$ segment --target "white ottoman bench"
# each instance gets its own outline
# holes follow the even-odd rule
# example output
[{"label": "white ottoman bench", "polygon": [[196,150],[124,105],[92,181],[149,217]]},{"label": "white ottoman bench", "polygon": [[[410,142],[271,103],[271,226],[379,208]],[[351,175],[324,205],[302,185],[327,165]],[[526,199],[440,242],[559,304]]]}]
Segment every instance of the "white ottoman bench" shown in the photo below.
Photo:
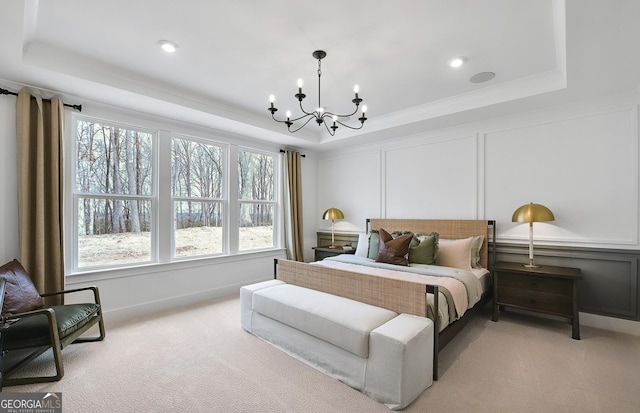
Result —
[{"label": "white ottoman bench", "polygon": [[433,383],[433,323],[426,318],[405,314],[399,315],[392,311],[322,292],[284,283],[278,279],[241,287],[241,324],[243,328],[320,371],[345,383],[393,409],[403,409]]},{"label": "white ottoman bench", "polygon": [[433,384],[433,348],[434,344],[433,329],[433,324],[430,319],[408,314],[399,314],[398,316],[372,331],[370,335],[370,347],[366,373],[364,393],[377,400],[381,401],[392,409],[402,409],[408,405]]}]

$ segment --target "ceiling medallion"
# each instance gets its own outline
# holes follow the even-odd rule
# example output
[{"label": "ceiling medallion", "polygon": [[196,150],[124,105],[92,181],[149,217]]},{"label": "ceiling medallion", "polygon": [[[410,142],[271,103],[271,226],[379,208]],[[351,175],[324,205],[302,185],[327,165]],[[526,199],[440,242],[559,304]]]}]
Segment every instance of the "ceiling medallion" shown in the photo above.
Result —
[{"label": "ceiling medallion", "polygon": [[[302,93],[302,79],[298,79],[298,93],[293,96],[298,99],[301,111],[305,114],[295,118],[291,118],[291,111],[286,111],[286,120],[280,120],[275,118],[275,113],[278,109],[274,106],[275,96],[270,94],[270,106],[267,110],[271,112],[273,119],[277,122],[286,124],[289,132],[293,133],[298,131],[308,124],[313,119],[319,126],[324,124],[330,135],[333,136],[340,125],[352,129],[361,129],[364,123],[367,119],[366,114],[367,109],[366,105],[362,105],[361,117],[357,119],[360,121],[360,125],[356,127],[345,124],[357,111],[362,100],[358,95],[359,89],[357,85],[354,88],[355,98],[351,100],[355,105],[355,110],[349,114],[338,114],[325,110],[321,103],[321,60],[326,56],[326,52],[322,50],[315,50],[312,55],[318,62],[318,105],[312,113],[307,111],[302,107],[302,102],[306,95]],[[332,121],[332,127],[327,124]],[[296,124],[299,120],[301,122]]]}]

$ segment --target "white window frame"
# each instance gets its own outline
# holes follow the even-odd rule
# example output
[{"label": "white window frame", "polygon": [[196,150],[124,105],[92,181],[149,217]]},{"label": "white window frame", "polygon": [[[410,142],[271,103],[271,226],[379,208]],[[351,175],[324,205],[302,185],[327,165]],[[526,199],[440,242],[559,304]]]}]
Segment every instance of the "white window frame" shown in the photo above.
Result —
[{"label": "white window frame", "polygon": [[[229,255],[229,249],[228,236],[229,230],[228,211],[230,206],[228,195],[230,183],[229,178],[229,144],[193,136],[181,133],[171,132],[171,142],[173,145],[173,139],[181,139],[207,145],[218,146],[221,151],[223,170],[222,198],[218,198],[174,197],[170,185],[168,189],[171,200],[171,204],[172,222],[175,215],[175,202],[181,201],[202,202],[217,202],[221,203],[223,212],[222,250],[220,253],[197,255],[199,256],[177,257],[175,254],[176,247],[175,245],[176,229],[173,224],[171,228],[171,261],[186,260],[203,257],[209,257],[225,255]],[[170,168],[172,166],[170,161]]]},{"label": "white window frame", "polygon": [[[236,191],[237,213],[243,203],[263,204],[269,204],[273,205],[273,247],[238,251],[242,253],[256,251],[266,250],[280,247],[281,239],[281,235],[279,230],[282,217],[281,209],[282,190],[281,186],[282,182],[280,175],[281,171],[281,162],[282,156],[278,153],[257,149],[245,146],[239,146],[235,158],[234,168],[237,174],[237,166],[239,151],[245,151],[267,156],[272,156],[274,160],[273,184],[274,188],[273,200],[269,201],[265,200],[241,200],[237,190],[240,185],[234,185]],[[239,216],[236,216],[235,220],[238,236],[237,247],[239,250]],[[233,182],[239,182],[237,175]]]},{"label": "white window frame", "polygon": [[[68,163],[70,168],[70,174],[65,179],[66,185],[69,189],[71,202],[69,211],[65,211],[65,222],[64,229],[66,233],[72,234],[71,243],[71,251],[66,251],[67,267],[73,273],[131,266],[147,265],[158,261],[158,252],[157,245],[158,231],[157,224],[158,204],[157,199],[158,189],[157,184],[158,162],[158,135],[157,131],[144,127],[73,113],[69,134],[71,142],[69,155],[71,159]],[[125,129],[131,129],[148,133],[152,135],[152,188],[151,195],[134,195],[87,193],[77,191],[76,183],[77,165],[76,159],[77,151],[76,127],[78,120],[103,124],[111,127],[115,126]],[[78,263],[78,240],[80,235],[78,225],[79,198],[108,199],[135,199],[147,201],[151,201],[151,212],[152,220],[150,232],[150,256],[149,261],[112,265],[103,265],[79,268]]]},{"label": "white window frame", "polygon": [[[227,133],[195,127],[191,130],[181,123],[133,112],[127,113],[106,109],[69,114],[66,120],[65,135],[69,140],[65,154],[68,160],[65,164],[65,208],[64,212],[65,250],[65,273],[69,276],[88,274],[97,274],[97,279],[140,274],[147,271],[143,267],[158,265],[195,262],[194,266],[203,260],[223,260],[237,256],[283,250],[282,227],[282,189],[281,157],[278,149],[272,148],[268,145]],[[78,227],[77,222],[77,200],[79,196],[75,192],[76,166],[76,124],[79,119],[153,133],[153,184],[151,238],[151,262],[130,263],[104,267],[77,268]],[[171,191],[171,149],[173,137],[188,139],[221,147],[225,166],[223,217],[223,253],[190,257],[174,257],[173,197]],[[238,194],[238,149],[274,157],[274,201],[260,201],[274,204],[273,247],[239,251],[239,218],[240,200]]]}]

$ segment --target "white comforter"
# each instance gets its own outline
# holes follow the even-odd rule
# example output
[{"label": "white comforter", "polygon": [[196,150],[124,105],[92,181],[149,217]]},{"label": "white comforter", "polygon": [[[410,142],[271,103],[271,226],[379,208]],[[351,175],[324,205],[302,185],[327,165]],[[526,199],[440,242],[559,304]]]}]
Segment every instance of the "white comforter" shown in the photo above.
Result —
[{"label": "white comforter", "polygon": [[373,259],[351,255],[344,254],[312,263],[316,265],[359,273],[364,273],[388,278],[408,280],[422,282],[426,284],[436,285],[446,288],[451,294],[455,308],[455,319],[460,318],[466,311],[480,300],[482,293],[482,285],[477,276],[471,272],[449,267],[426,265],[411,265],[407,267],[381,263],[376,263]]}]

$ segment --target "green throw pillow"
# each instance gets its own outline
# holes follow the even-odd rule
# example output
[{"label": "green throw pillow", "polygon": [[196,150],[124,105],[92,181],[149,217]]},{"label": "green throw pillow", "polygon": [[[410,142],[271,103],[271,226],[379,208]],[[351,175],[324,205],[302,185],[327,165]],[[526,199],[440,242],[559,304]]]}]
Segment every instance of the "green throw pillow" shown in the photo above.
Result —
[{"label": "green throw pillow", "polygon": [[438,246],[439,234],[435,232],[432,232],[428,235],[416,234],[413,239],[409,249],[409,263],[435,265]]},{"label": "green throw pillow", "polygon": [[374,259],[375,260],[377,256],[379,247],[379,231],[377,230],[371,230],[371,233],[369,239],[369,244],[368,253],[367,257],[370,259]]}]

